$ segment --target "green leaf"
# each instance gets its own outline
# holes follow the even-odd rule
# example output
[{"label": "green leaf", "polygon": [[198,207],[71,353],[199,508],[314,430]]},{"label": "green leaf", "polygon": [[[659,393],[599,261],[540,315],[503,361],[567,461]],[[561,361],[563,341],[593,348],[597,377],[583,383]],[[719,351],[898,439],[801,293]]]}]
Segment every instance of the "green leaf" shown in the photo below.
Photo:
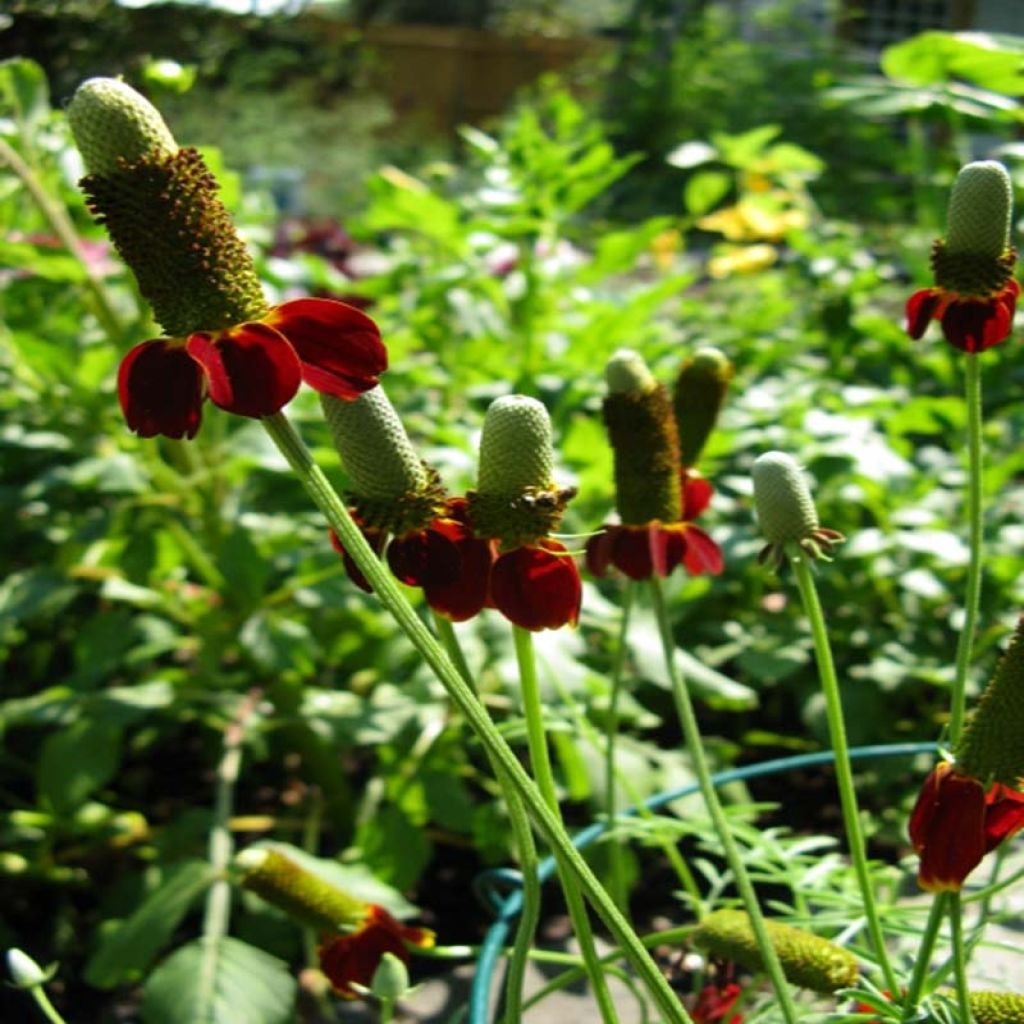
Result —
[{"label": "green leaf", "polygon": [[62,731],[49,735],[43,745],[37,768],[37,784],[41,797],[50,803],[59,814],[73,811],[87,798],[111,779],[120,765],[121,753],[121,730],[105,722],[82,720],[74,723]]},{"label": "green leaf", "polygon": [[29,132],[49,115],[48,91],[45,73],[39,65],[30,59],[17,57],[0,62],[0,99],[4,108],[11,108],[22,132]]},{"label": "green leaf", "polygon": [[297,985],[283,962],[237,939],[225,938],[218,943],[209,998],[203,998],[205,941],[201,939],[180,948],[151,975],[144,989],[141,1016],[145,1024],[287,1024],[291,1022]]},{"label": "green leaf", "polygon": [[706,213],[725,197],[732,187],[732,177],[728,172],[713,170],[706,170],[694,174],[685,185],[683,195],[685,207],[692,216],[698,217]]},{"label": "green leaf", "polygon": [[431,844],[423,828],[415,824],[395,805],[387,805],[359,826],[355,844],[362,852],[365,862],[374,874],[399,889],[409,888],[416,882],[430,859]]},{"label": "green leaf", "polygon": [[955,78],[963,79],[979,87],[1010,96],[1024,95],[1024,41],[1016,37],[983,33],[928,31],[888,47],[883,52],[880,65],[887,76],[918,85],[943,84]]},{"label": "green leaf", "polygon": [[85,966],[84,979],[96,988],[109,988],[140,975],[171,937],[191,906],[213,881],[216,876],[208,863],[196,859],[175,865],[158,888],[149,895],[133,914],[103,938]]}]

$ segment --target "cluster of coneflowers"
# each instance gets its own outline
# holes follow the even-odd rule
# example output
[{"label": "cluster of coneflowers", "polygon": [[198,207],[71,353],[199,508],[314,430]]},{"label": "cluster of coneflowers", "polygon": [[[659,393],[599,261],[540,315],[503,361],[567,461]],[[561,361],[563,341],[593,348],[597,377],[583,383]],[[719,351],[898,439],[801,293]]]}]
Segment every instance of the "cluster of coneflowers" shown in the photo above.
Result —
[{"label": "cluster of coneflowers", "polygon": [[[419,458],[379,382],[388,357],[375,323],[362,312],[341,302],[309,298],[268,306],[254,266],[217,195],[217,184],[196,150],[179,148],[156,109],[122,82],[97,78],[80,87],[67,112],[89,173],[82,183],[92,210],[133,272],[165,335],[134,346],[123,359],[118,376],[119,398],[128,426],[142,437],[193,438],[206,400],[229,412],[260,419],[276,417],[304,382],[320,393],[326,421],[349,478],[348,504],[367,542],[402,583],[421,588],[428,606],[449,620],[464,621],[491,607],[528,632],[571,625],[578,620],[582,587],[573,554],[555,535],[573,491],[554,481],[550,420],[542,404],[520,394],[498,399],[486,413],[476,488],[463,496],[448,496],[437,471]],[[709,503],[713,490],[695,467],[733,375],[727,359],[709,348],[686,360],[671,397],[635,351],[618,351],[607,366],[604,416],[614,454],[619,522],[603,526],[586,543],[586,566],[599,576],[612,565],[632,580],[659,580],[680,565],[693,574],[721,572],[722,552],[694,521]],[[967,728],[950,739],[952,752],[927,778],[911,817],[910,836],[919,858],[922,888],[956,893],[984,855],[1024,826],[1024,641],[1020,629]],[[971,359],[1008,337],[1019,289],[1012,277],[1015,255],[1009,244],[1010,186],[1003,168],[985,162],[964,169],[954,189],[947,236],[932,252],[936,287],[914,294],[907,306],[908,332],[920,338],[931,319],[940,319],[947,339]],[[434,937],[321,882],[276,850],[244,851],[236,863],[244,884],[322,931],[321,966],[339,993],[350,997],[369,985],[384,954],[408,959],[408,947],[427,947]],[[811,947],[809,937],[766,928],[755,914],[703,920],[696,938],[718,957],[756,970],[779,962],[791,982],[831,991],[856,982],[857,964],[839,946]],[[788,456],[769,452],[754,465],[755,500],[767,545],[761,557],[779,568],[789,559],[803,582],[807,560],[828,558],[842,535],[821,526],[799,469]],[[692,1019],[739,1021],[733,982],[718,992],[706,989]],[[351,579],[368,591],[373,587],[335,535]]]}]

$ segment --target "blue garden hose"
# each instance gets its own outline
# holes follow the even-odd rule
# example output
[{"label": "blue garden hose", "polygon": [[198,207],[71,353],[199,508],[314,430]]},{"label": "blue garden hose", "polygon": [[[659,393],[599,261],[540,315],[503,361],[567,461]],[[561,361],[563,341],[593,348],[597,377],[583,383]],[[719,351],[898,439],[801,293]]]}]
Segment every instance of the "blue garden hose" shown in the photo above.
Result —
[{"label": "blue garden hose", "polygon": [[[487,932],[481,945],[470,994],[468,1024],[487,1024],[487,1010],[495,967],[522,906],[522,878],[519,872],[507,867],[483,872],[474,879],[473,888],[478,897],[496,913],[495,921]],[[832,750],[782,758],[717,773],[711,779],[716,787],[730,783],[835,762]],[[848,751],[851,760],[906,756],[936,752],[937,744],[929,742],[859,746]],[[696,782],[657,795],[644,802],[643,808],[656,810],[675,800],[700,792]],[[582,849],[598,838],[608,829],[610,822],[598,822],[580,831],[572,840],[574,846]],[[541,882],[546,881],[555,871],[554,857],[547,857],[541,863],[537,872]],[[622,811],[622,817],[638,814],[638,807]]]}]

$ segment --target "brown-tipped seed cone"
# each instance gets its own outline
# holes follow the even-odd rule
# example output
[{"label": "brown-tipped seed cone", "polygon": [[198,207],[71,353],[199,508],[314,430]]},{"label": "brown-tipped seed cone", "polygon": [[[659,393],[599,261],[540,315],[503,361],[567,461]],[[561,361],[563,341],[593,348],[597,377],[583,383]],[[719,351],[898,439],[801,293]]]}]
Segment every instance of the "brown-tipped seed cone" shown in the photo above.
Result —
[{"label": "brown-tipped seed cone", "polygon": [[609,362],[606,372],[610,392],[603,404],[603,417],[613,451],[617,508],[623,525],[640,526],[655,521],[669,523],[678,522],[682,516],[680,477],[681,466],[676,426],[667,390],[653,379],[639,355],[622,349]]},{"label": "brown-tipped seed cone", "polygon": [[[785,976],[793,984],[819,993],[830,993],[856,984],[859,972],[856,957],[843,947],[813,933],[785,924],[768,920],[765,924],[769,938],[782,966]],[[696,946],[722,959],[737,963],[753,971],[763,971],[764,964],[748,915],[743,910],[718,910],[707,916],[694,931],[692,938]]]},{"label": "brown-tipped seed cone", "polygon": [[681,462],[686,468],[695,466],[718,419],[735,371],[732,362],[718,349],[708,347],[697,350],[692,357],[684,361],[677,378],[673,394],[673,407],[679,434]]},{"label": "brown-tipped seed cone", "polygon": [[369,908],[366,903],[340,890],[304,868],[283,853],[270,847],[252,847],[236,855],[235,864],[242,872],[241,884],[295,919],[321,931],[335,931],[346,932],[357,930],[364,922]]},{"label": "brown-tipped seed cone", "polygon": [[1007,651],[1002,658],[968,722],[955,754],[957,771],[985,783],[996,782],[1016,788],[1024,775],[1024,617],[1019,621]]}]

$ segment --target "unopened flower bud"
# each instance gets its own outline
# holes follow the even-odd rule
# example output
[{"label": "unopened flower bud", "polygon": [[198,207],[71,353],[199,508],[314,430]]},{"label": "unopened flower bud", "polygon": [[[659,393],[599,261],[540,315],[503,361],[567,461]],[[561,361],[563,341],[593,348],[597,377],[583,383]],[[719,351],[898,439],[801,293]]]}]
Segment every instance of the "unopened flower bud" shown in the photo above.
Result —
[{"label": "unopened flower bud", "polygon": [[521,395],[511,395],[495,400],[488,409],[481,437],[477,489],[469,494],[470,514],[476,532],[482,537],[499,539],[507,549],[529,544],[550,534],[557,526],[574,489],[559,489],[553,481],[552,427],[547,410],[540,401]]},{"label": "unopened flower bud", "polygon": [[641,356],[632,350],[622,349],[613,355],[605,369],[609,393],[603,404],[603,416],[614,455],[617,508],[623,525],[644,525],[654,521],[673,523],[682,518],[679,447],[675,421],[667,391],[653,376]]},{"label": "unopened flower bud", "polygon": [[7,951],[7,965],[14,987],[21,989],[33,989],[45,984],[50,981],[54,973],[53,968],[45,970],[33,959],[19,948],[13,948]]},{"label": "unopened flower bud", "polygon": [[959,772],[988,784],[993,782],[1016,788],[1024,775],[1024,618],[1018,624],[1008,649],[999,663],[968,722],[956,752],[956,765]]},{"label": "unopened flower bud", "polygon": [[759,556],[760,561],[770,561],[778,567],[784,561],[786,545],[795,543],[812,558],[828,560],[834,545],[845,538],[838,532],[820,526],[817,511],[802,470],[793,458],[783,452],[768,452],[755,459],[752,471],[756,514],[761,531],[768,543]]},{"label": "unopened flower bud", "polygon": [[673,406],[679,435],[681,463],[685,467],[694,467],[717,421],[735,371],[732,363],[719,349],[706,347],[696,351],[692,357],[684,361],[676,381],[673,397]]},{"label": "unopened flower bud", "polygon": [[408,966],[397,956],[387,951],[383,956],[372,977],[370,992],[380,1001],[393,1003],[406,995],[410,989]]},{"label": "unopened flower bud", "polygon": [[[859,972],[856,957],[848,950],[831,941],[806,930],[769,920],[765,925],[770,942],[778,957],[786,977],[792,984],[815,992],[828,993],[856,984]],[[714,912],[702,920],[692,936],[695,945],[717,957],[737,963],[753,971],[764,970],[763,958],[748,915],[742,910],[725,909]]]}]

